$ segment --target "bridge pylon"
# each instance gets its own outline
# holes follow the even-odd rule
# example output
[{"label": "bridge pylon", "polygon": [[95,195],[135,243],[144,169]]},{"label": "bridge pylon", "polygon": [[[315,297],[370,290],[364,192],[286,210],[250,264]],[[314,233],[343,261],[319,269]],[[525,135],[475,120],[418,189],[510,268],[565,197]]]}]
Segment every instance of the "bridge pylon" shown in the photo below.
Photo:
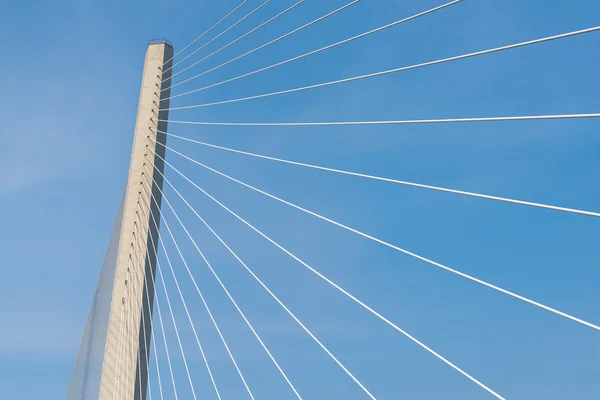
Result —
[{"label": "bridge pylon", "polygon": [[129,170],[126,185],[102,270],[66,400],[85,399],[111,400],[116,399],[146,399],[154,294],[154,281],[156,262],[156,253],[152,244],[158,243],[158,230],[151,216],[160,224],[160,208],[164,166],[162,159],[165,152],[166,136],[158,131],[167,132],[168,112],[172,69],[173,47],[165,40],[150,42],[146,52]]}]

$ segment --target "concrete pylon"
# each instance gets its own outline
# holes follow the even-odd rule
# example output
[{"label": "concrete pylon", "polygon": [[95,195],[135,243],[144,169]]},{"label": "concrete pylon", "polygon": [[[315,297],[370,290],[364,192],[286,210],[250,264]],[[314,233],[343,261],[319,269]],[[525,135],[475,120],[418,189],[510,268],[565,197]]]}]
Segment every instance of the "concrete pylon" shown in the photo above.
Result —
[{"label": "concrete pylon", "polygon": [[[130,165],[123,203],[121,230],[118,246],[112,296],[98,396],[99,400],[113,400],[115,387],[119,389],[118,399],[142,400],[146,398],[147,380],[147,362],[149,358],[154,292],[154,287],[151,276],[155,276],[156,259],[152,243],[158,243],[158,232],[150,215],[160,222],[160,212],[162,177],[155,169],[163,172],[164,164],[158,156],[164,157],[165,147],[155,143],[166,144],[166,136],[156,130],[167,131],[167,123],[158,120],[168,120],[168,111],[158,111],[169,107],[170,90],[161,91],[171,85],[173,48],[167,41],[154,41],[148,45],[145,60]],[[150,182],[152,194],[157,203],[152,200],[145,182]]]}]

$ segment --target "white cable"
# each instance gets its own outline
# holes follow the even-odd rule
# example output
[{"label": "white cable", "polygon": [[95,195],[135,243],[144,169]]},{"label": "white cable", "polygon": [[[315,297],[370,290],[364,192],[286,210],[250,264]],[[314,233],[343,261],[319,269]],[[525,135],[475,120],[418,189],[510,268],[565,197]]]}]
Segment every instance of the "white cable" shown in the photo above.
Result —
[{"label": "white cable", "polygon": [[[136,256],[138,268],[139,268],[143,271],[144,279],[144,287],[141,287],[142,295],[145,291],[146,302],[149,312],[151,309],[149,297],[145,264],[141,263],[139,253],[141,249],[138,240],[140,235],[135,235],[136,240],[134,241],[135,245],[133,254]],[[140,306],[142,314],[142,322],[144,334],[144,344],[146,352],[147,384],[149,399],[152,399],[151,391],[150,374],[149,359],[151,352],[146,348],[148,341],[147,342],[145,316],[143,306],[143,294],[140,299]],[[152,326],[151,324],[151,340],[154,350],[160,397],[163,400],[164,398],[162,387],[162,383],[158,361],[158,353],[156,350],[156,346]],[[138,193],[138,200],[136,214],[136,220],[134,224],[137,231],[138,229],[138,222],[141,223],[139,212],[141,211],[140,204],[140,197]],[[137,295],[134,288],[134,296],[138,299]],[[150,316],[150,323],[151,321],[151,314]]]},{"label": "white cable", "polygon": [[120,396],[117,395],[117,400],[122,397],[123,387],[123,383],[124,381],[123,376],[125,372],[125,349],[126,349],[125,345],[126,339],[125,340],[126,331],[125,333],[126,322],[126,318],[125,303],[123,302],[124,298],[122,300],[123,316],[122,327],[121,346],[120,344],[119,370],[119,376],[118,385],[116,393],[122,395]]},{"label": "white cable", "polygon": [[[150,358],[152,349],[148,350],[146,346],[147,341],[145,321],[143,307],[144,296],[142,295],[140,300],[140,304],[142,311],[142,322],[144,333],[144,344],[146,352],[147,383],[149,399],[150,400],[152,399],[151,391],[149,359]],[[142,294],[145,292],[146,304],[150,312],[151,308],[149,297],[145,264],[140,263],[139,249],[141,251],[137,235],[135,240],[136,249],[135,254],[138,261],[138,267],[144,271],[144,287],[140,288],[142,290]],[[152,317],[150,314],[149,319],[151,324],[150,329],[150,337],[154,350],[159,390],[161,400],[165,399],[164,398],[162,387],[162,383],[158,361],[158,354],[156,347],[152,324]],[[138,193],[138,201],[136,213],[136,221],[135,226],[138,227],[138,222],[142,223],[138,212],[142,211],[140,207],[140,197]],[[150,255],[146,252],[148,259]]]},{"label": "white cable", "polygon": [[[277,302],[300,326],[330,357],[370,398],[374,400],[376,399],[373,395],[332,353],[295,315],[266,285],[237,255],[230,247],[197,212],[166,177],[161,172],[157,170],[163,178],[192,211],[212,233],[253,277]],[[174,213],[176,212],[172,209]]]},{"label": "white cable", "polygon": [[[122,363],[122,367],[120,387],[119,394],[120,394],[120,398],[124,398],[124,393],[127,388],[127,358],[126,354],[127,348],[127,344],[128,318],[127,305],[125,302],[125,312],[124,331],[124,335],[123,352],[122,356],[123,358]],[[126,297],[126,293],[124,293],[123,301]]]},{"label": "white cable", "polygon": [[[219,34],[185,57],[181,60],[176,63],[171,67],[167,70],[162,73],[164,77],[164,73],[173,68],[177,65],[184,61],[211,43],[230,30],[236,26],[268,4],[272,0],[266,0],[256,8],[223,31]],[[178,73],[174,74],[168,78],[175,77]]]},{"label": "white cable", "polygon": [[[161,400],[164,400],[164,396],[163,392],[162,383],[158,358],[158,354],[156,346],[156,342],[154,332],[154,324],[152,324],[152,328],[150,332],[151,340],[152,344],[152,348],[154,352],[154,357],[157,374],[157,378],[159,389],[160,396]],[[147,304],[149,310],[150,308],[149,290],[147,280],[145,278],[144,283]],[[154,297],[156,297],[156,290],[154,282],[152,280],[153,286]],[[146,253],[149,259],[149,254],[147,251]]]},{"label": "white cable", "polygon": [[494,396],[498,399],[504,400],[505,399],[487,386],[454,364],[395,324],[355,297],[347,291],[319,272],[306,263],[269,237],[263,233],[227,207],[176,169],[159,155],[154,153],[186,180],[227,211],[263,237],[300,263],[315,274],[368,311],[386,323],[437,358]]},{"label": "white cable", "polygon": [[[144,308],[143,303],[143,288],[141,285],[140,274],[142,274],[144,280],[146,279],[145,270],[146,262],[140,256],[140,250],[139,239],[143,237],[143,232],[139,230],[141,221],[139,217],[140,205],[140,195],[138,194],[137,208],[136,213],[136,219],[134,225],[134,231],[135,235],[133,256],[137,262],[136,282],[136,286],[138,283],[142,292],[139,298],[135,285],[132,285],[136,309],[139,305],[141,322],[142,323],[137,326],[143,330],[143,335],[145,355],[146,375],[146,387],[149,400],[152,400],[151,389],[151,383],[149,373],[149,366],[146,329]],[[139,391],[138,400],[142,400],[142,384],[141,371],[142,365],[140,353],[139,339],[138,341],[138,367],[137,371],[139,387]]]},{"label": "white cable", "polygon": [[[259,335],[229,292],[229,291],[222,282],[210,263],[187,230],[187,229],[174,210],[158,185],[156,187],[160,192],[162,197],[169,206],[182,227],[211,271],[226,294],[232,303],[246,323],[265,351],[280,373],[294,392],[298,399],[302,400],[302,398],[299,394],[296,389],[278,363]],[[160,216],[167,227],[167,222],[163,215]],[[190,275],[195,285],[197,284],[190,271]],[[152,175],[146,166],[143,167]],[[149,185],[149,184],[146,180],[146,184]],[[153,180],[155,182],[154,177]]]},{"label": "white cable", "polygon": [[585,29],[542,38],[514,44],[461,55],[412,65],[358,76],[290,89],[245,97],[195,105],[162,109],[159,111],[172,110],[180,110],[219,105],[239,102],[275,96],[290,93],[297,92],[339,84],[374,77],[381,76],[394,73],[448,62],[492,53],[555,40],[588,33],[600,30],[600,25],[594,27]]},{"label": "white cable", "polygon": [[115,369],[115,376],[113,388],[113,400],[116,400],[117,383],[118,381],[120,367],[121,345],[122,345],[123,333],[124,308],[125,307],[121,303],[121,318],[119,328],[119,337],[117,353],[117,363]]},{"label": "white cable", "polygon": [[[391,23],[363,33],[346,39],[326,46],[280,62],[261,68],[245,74],[197,89],[169,97],[168,99],[184,96],[234,81],[262,72],[287,64],[292,62],[327,50],[378,32],[423,16],[458,3],[463,0],[455,0],[448,3]],[[189,81],[202,75],[199,75],[170,87],[173,87]]]},{"label": "white cable", "polygon": [[494,117],[457,118],[435,119],[382,120],[376,121],[345,121],[323,122],[212,122],[198,121],[158,120],[160,122],[189,125],[214,126],[263,127],[297,127],[320,126],[347,126],[370,125],[391,125],[414,124],[447,123],[489,122],[510,121],[546,120],[567,119],[575,119],[596,118],[600,118],[600,113],[582,113],[580,114],[562,114],[540,115],[516,116]]},{"label": "white cable", "polygon": [[[129,394],[131,393],[131,367],[132,347],[131,342],[133,339],[131,334],[131,330],[132,320],[130,323],[130,318],[129,314],[131,314],[132,310],[130,298],[129,286],[130,274],[129,269],[127,272],[126,293],[126,299],[127,305],[126,309],[130,312],[126,314],[126,337],[129,339],[126,341],[127,353],[125,363],[126,364],[125,397],[126,399],[130,398]],[[129,259],[129,266],[131,266],[131,259]]]},{"label": "white cable", "polygon": [[[138,253],[139,247],[138,239],[141,234],[137,220],[140,214],[136,213],[136,220],[134,226],[134,234],[135,238],[134,243],[134,251],[133,253],[134,257],[137,261],[137,269],[143,271],[143,266],[141,266],[139,255]],[[141,361],[139,341],[140,334],[138,330],[137,350],[137,354],[138,362],[136,370],[136,373],[138,377],[139,391],[138,400],[142,400],[141,398],[142,394],[141,365]],[[129,282],[132,284],[133,292],[133,296],[135,300],[135,306],[137,310],[138,304],[140,307],[140,311],[141,323],[145,325],[144,318],[144,311],[142,303],[138,303],[138,298],[136,289],[132,282]],[[135,275],[136,283],[140,282],[139,277],[139,273],[136,272]],[[136,324],[136,328],[141,328],[140,324]],[[139,211],[139,200],[137,206]],[[135,400],[135,388],[134,390],[134,400]],[[148,378],[146,383],[148,386]]]},{"label": "white cable", "polygon": [[[235,39],[224,46],[213,52],[201,59],[186,67],[174,74],[173,74],[172,78],[190,69],[208,59],[218,53],[234,44],[255,32],[293,9],[304,2],[306,0],[299,0],[299,1],[278,14],[254,28],[249,31],[241,36]],[[167,89],[162,89],[161,92],[165,90]]]},{"label": "white cable", "polygon": [[[128,320],[127,305],[125,302],[125,313],[123,346],[122,361],[122,367],[120,387],[119,393],[121,398],[123,397],[126,390],[127,372],[127,354],[126,356],[127,348],[127,342]],[[126,302],[126,293],[124,293],[123,298]]]},{"label": "white cable", "polygon": [[[171,382],[172,380],[173,389],[175,400],[178,400],[178,396],[174,377],[170,355],[168,348],[164,326],[161,313],[160,304],[158,296],[158,292],[156,289],[156,278],[154,273],[150,267],[152,284],[154,291],[155,302],[158,314],[158,317],[161,329],[162,336],[170,374]],[[155,356],[158,361],[158,355],[155,347]],[[149,252],[146,248],[147,257],[149,258]],[[157,265],[159,265],[158,257],[156,257]],[[158,362],[157,367],[158,369]]]},{"label": "white cable", "polygon": [[176,322],[172,308],[169,295],[167,289],[165,280],[162,271],[162,269],[157,257],[157,267],[167,303],[169,311],[172,321],[175,332],[176,337],[178,344],[182,357],[182,359],[186,372],[194,400],[197,400],[194,387],[191,376],[188,366],[187,361]]},{"label": "white cable", "polygon": [[[188,318],[201,353],[211,381],[216,394],[219,399],[221,399],[220,393],[218,389],[203,348],[198,335],[194,324],[190,314],[178,281],[173,268],[164,242],[161,236],[159,236],[159,241],[166,258],[178,291]],[[150,212],[150,216],[158,232],[158,224],[150,205],[148,205]],[[153,239],[151,237],[153,249],[158,252],[158,244],[155,244]],[[212,318],[212,315],[205,302],[205,306]],[[220,335],[220,331],[217,325],[217,330]],[[175,241],[174,237],[171,236],[172,240]],[[234,365],[237,365],[234,359]],[[147,218],[145,214],[143,218]],[[225,344],[226,348],[228,349],[227,345]],[[144,186],[144,191],[146,191]]]},{"label": "white cable", "polygon": [[[180,256],[189,275],[190,275],[198,293],[217,332],[237,372],[241,379],[243,384],[252,400],[254,400],[254,397],[229,347],[207,303],[194,278],[175,238],[166,221],[165,222],[165,226]],[[170,263],[169,264],[173,276],[183,302],[195,335],[197,335],[186,305],[183,299],[183,294],[181,293],[177,279]],[[217,394],[220,400],[220,395],[216,387],[216,384],[208,366],[208,362],[205,360],[206,365]],[[168,262],[169,258],[162,237],[159,237],[160,242]],[[157,230],[158,228],[158,224],[152,211],[150,213]],[[150,193],[150,198],[157,204],[151,192]],[[198,344],[202,349],[198,337],[197,339]],[[147,185],[149,184],[144,176],[144,180]],[[146,186],[143,187],[147,194]]]},{"label": "white cable", "polygon": [[204,75],[247,56],[255,52],[271,45],[306,28],[327,18],[359,2],[361,0],[354,0],[349,3],[300,27],[293,30],[281,36],[251,50],[243,54],[203,72],[169,87],[161,90],[161,92],[180,85]]},{"label": "white cable", "polygon": [[117,389],[118,385],[117,384],[119,380],[120,363],[121,353],[121,346],[123,337],[123,322],[124,314],[123,305],[121,305],[121,320],[119,330],[119,338],[117,352],[117,360],[115,368],[115,375],[113,389],[113,400],[116,400]]},{"label": "white cable", "polygon": [[[149,358],[150,352],[147,345],[148,341],[147,332],[146,334],[145,314],[143,306],[143,297],[140,300],[140,306],[142,310],[142,325],[144,340],[145,359],[146,369],[146,385],[148,396],[148,400],[152,400],[152,395],[150,375]],[[140,389],[139,396],[140,396],[139,400],[142,400],[141,383],[140,384]]]},{"label": "white cable", "polygon": [[153,347],[149,350],[154,350],[154,357],[156,365],[157,375],[157,380],[159,388],[160,400],[164,400],[164,397],[162,387],[162,379],[161,379],[159,366],[158,359],[158,354],[156,350],[155,337],[153,331],[154,330],[151,330],[150,337]]},{"label": "white cable", "polygon": [[[126,368],[126,358],[125,354],[126,350],[126,335],[127,317],[126,306],[123,302],[125,312],[124,316],[123,329],[123,342],[121,354],[121,367],[118,385],[117,394],[118,392],[117,399],[121,399],[123,397],[124,387]],[[125,301],[125,297],[123,297],[121,301]]]},{"label": "white cable", "polygon": [[[146,315],[144,311],[144,301],[143,297],[144,290],[139,279],[135,279],[140,283],[141,296],[139,298],[134,286],[134,295],[136,299],[136,306],[138,306],[137,300],[139,299],[139,304],[141,311],[142,326],[144,341],[145,359],[147,379],[146,388],[147,386],[149,399],[152,400],[152,395],[150,377],[150,373],[149,360],[150,352],[148,348],[148,341],[146,325]],[[140,235],[136,235],[134,256],[137,260],[138,269],[143,272],[143,280],[145,285],[148,277],[146,275],[146,263],[141,260],[140,253],[141,247],[138,240],[141,235],[140,231]],[[136,219],[135,228],[138,229],[139,225],[138,223],[142,223],[140,216],[140,211],[142,211],[140,207],[140,196],[138,193],[138,200],[136,214]],[[149,321],[151,321],[150,305],[148,300],[147,304],[147,308],[149,313]],[[162,388],[159,383],[159,387],[161,390],[161,400],[162,398]],[[140,391],[140,400],[141,400],[142,392]],[[146,293],[146,298],[148,299],[148,293]],[[140,388],[141,390],[141,379],[140,381]]]},{"label": "white cable", "polygon": [[[239,184],[280,202],[290,206],[313,216],[378,243],[395,250],[467,279],[507,295],[571,320],[596,330],[600,331],[600,326],[591,323],[535,301],[484,281],[417,254],[370,235],[306,209],[248,184],[201,163],[181,153],[163,145],[167,149],[207,169]],[[169,163],[163,159],[165,163],[174,169],[186,179],[193,183],[192,181],[176,169]],[[155,154],[160,158],[162,159],[161,155]]]},{"label": "white cable", "polygon": [[[194,324],[193,322],[182,293],[169,257],[163,239],[159,235],[159,240],[164,253],[166,258],[174,280],[175,280],[176,286],[179,293],[191,326],[196,340],[199,347],[206,367],[212,384],[218,399],[221,399],[220,393],[218,389],[207,359],[200,341]],[[154,221],[154,217],[152,214],[152,218]],[[153,248],[155,245],[153,242]]]},{"label": "white cable", "polygon": [[416,183],[412,182],[359,173],[293,161],[229,148],[199,141],[173,134],[157,130],[160,133],[186,141],[217,149],[258,158],[268,160],[319,170],[380,181],[409,186],[474,197],[528,206],[591,216],[600,217],[600,213],[596,212],[582,210],[526,201],[507,198],[459,190]]},{"label": "white cable", "polygon": [[[131,274],[130,272],[132,265],[131,253],[128,262],[128,268],[126,272],[125,288],[126,308],[129,312],[126,312],[126,324],[125,328],[126,332],[126,346],[127,352],[125,362],[125,398],[131,398],[133,399],[133,395],[130,397],[131,387],[132,351],[133,353],[132,346],[133,336],[131,332],[133,321],[130,321],[130,314],[133,314],[131,303],[131,297],[129,287],[131,279]],[[130,253],[133,248],[131,244]],[[134,386],[135,382],[133,382]]]},{"label": "white cable", "polygon": [[[163,65],[165,65],[171,61],[176,57],[186,50],[207,34],[220,24],[246,3],[249,0],[245,0],[232,10],[220,20],[186,46],[166,61]],[[167,71],[173,68],[171,66]]]},{"label": "white cable", "polygon": [[[128,329],[129,344],[129,356],[128,360],[129,366],[129,376],[127,382],[129,387],[128,388],[127,399],[131,393],[131,398],[135,400],[136,380],[136,374],[140,379],[139,384],[141,389],[141,375],[138,374],[137,366],[135,362],[135,357],[134,353],[136,348],[135,344],[139,344],[139,331],[136,330],[138,326],[136,323],[138,313],[134,303],[135,293],[132,271],[134,262],[133,257],[135,253],[135,248],[134,244],[137,240],[137,222],[135,222],[131,246],[131,251],[129,261],[129,268],[127,272],[128,276],[127,283],[127,300],[129,308],[131,312],[131,322]],[[137,352],[139,361],[139,347]]]}]

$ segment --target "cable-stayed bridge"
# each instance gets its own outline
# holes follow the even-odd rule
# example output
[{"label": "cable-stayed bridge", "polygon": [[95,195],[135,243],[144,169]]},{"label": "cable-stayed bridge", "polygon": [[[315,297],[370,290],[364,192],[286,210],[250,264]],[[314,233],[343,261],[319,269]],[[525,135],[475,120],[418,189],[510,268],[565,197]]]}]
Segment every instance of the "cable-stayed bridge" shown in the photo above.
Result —
[{"label": "cable-stayed bridge", "polygon": [[[327,11],[307,21],[292,18],[309,0],[290,2],[243,0],[177,53],[167,40],[150,41],[146,55],[129,172],[72,378],[66,399],[98,399],[357,398],[404,398],[401,388],[409,375],[398,375],[392,363],[419,364],[401,348],[406,357],[375,363],[369,346],[380,339],[391,355],[405,345],[450,373],[447,379],[458,380],[474,398],[511,398],[514,392],[509,378],[498,379],[504,374],[478,373],[485,362],[472,357],[469,364],[443,350],[449,346],[429,341],[394,313],[409,306],[398,302],[396,288],[406,288],[406,271],[389,273],[383,265],[411,262],[410,267],[430,269],[441,282],[445,279],[493,297],[484,319],[515,313],[539,313],[540,318],[596,338],[596,348],[590,350],[591,357],[598,356],[599,320],[587,310],[579,310],[559,296],[554,299],[540,298],[535,284],[525,285],[527,273],[513,275],[514,282],[484,269],[464,268],[457,262],[403,242],[393,233],[369,228],[368,212],[324,212],[304,197],[300,175],[338,177],[347,183],[360,182],[380,203],[427,202],[428,196],[459,202],[465,215],[482,203],[494,205],[503,219],[534,222],[556,214],[576,224],[597,224],[600,211],[566,204],[409,179],[399,174],[378,174],[367,168],[339,166],[324,157],[290,158],[268,144],[261,150],[225,145],[201,134],[208,128],[231,129],[242,136],[275,129],[281,136],[294,129],[319,130],[315,135],[326,135],[329,129],[352,131],[347,140],[379,128],[470,126],[476,123],[483,135],[490,125],[508,130],[517,123],[542,124],[544,128],[569,121],[587,121],[595,127],[600,114],[587,110],[546,113],[436,116],[416,118],[355,119],[349,112],[346,119],[310,120],[273,115],[268,121],[185,117],[193,110],[212,110],[218,107],[284,98],[360,84],[355,96],[378,96],[365,89],[378,78],[435,68],[443,75],[444,67],[494,55],[499,61],[505,53],[563,44],[562,50],[582,37],[600,34],[600,26],[587,26],[401,65],[387,66],[363,74],[320,77],[319,70],[309,71],[310,82],[261,92],[262,85],[251,86],[253,93],[236,95],[235,84],[267,81],[279,68],[365,41],[389,41],[404,24],[427,24],[429,19],[468,6],[468,1],[454,0],[408,15],[390,17],[391,22],[333,41],[326,36],[318,46],[280,59],[274,58],[241,74],[203,84],[213,73],[262,54],[296,36],[334,21],[344,24],[345,13],[359,6],[365,10],[383,6],[377,2],[355,0],[331,6]],[[344,254],[326,264],[341,264],[356,256],[359,261],[341,272],[315,261],[319,246],[327,246],[328,233],[306,247],[292,244],[295,233],[318,236],[322,232],[343,231],[349,243],[336,245]],[[213,161],[220,156],[237,163],[244,161],[261,163],[259,168],[280,169],[287,183],[284,189],[257,183],[256,172],[232,173]],[[286,31],[247,50],[235,51],[238,44],[282,18],[295,22]],[[205,185],[207,175],[235,186],[249,197],[226,200]],[[310,391],[306,376],[326,381],[330,371],[344,387],[330,389],[327,395]],[[266,303],[287,321],[280,340],[274,340],[279,325],[264,327]],[[450,398],[464,398],[442,382],[425,382]],[[279,253],[266,256],[262,266],[248,260],[248,250],[264,251]],[[360,241],[378,249],[362,260],[353,249]],[[286,264],[280,264],[284,258],[303,275],[284,282]],[[230,242],[233,230],[253,237],[243,244]],[[203,94],[217,88],[223,89],[223,99],[204,100]],[[317,231],[308,232],[297,222],[301,217],[319,225]],[[364,351],[353,349],[351,357],[343,351],[358,344],[357,335],[366,337]],[[258,216],[248,208],[255,200],[269,203]],[[275,214],[280,210],[294,211],[295,219],[286,222]],[[284,359],[282,349],[297,346],[296,359]],[[307,311],[326,314],[326,330]],[[248,352],[260,354],[261,366],[246,362]],[[309,346],[320,358],[302,360],[302,353]],[[390,281],[376,285],[364,275],[383,276]],[[455,344],[455,348],[480,347],[478,343],[466,340]],[[214,259],[209,253],[218,247],[229,260]],[[341,304],[352,307],[347,319],[340,315]],[[236,223],[223,228],[216,222],[225,217]],[[303,282],[318,281],[318,288],[303,289]],[[225,302],[232,312],[225,317],[218,312]],[[230,332],[237,329],[245,330],[244,342]],[[371,333],[370,326],[385,332],[381,339]],[[351,196],[340,190],[339,201],[345,203]],[[237,55],[216,62],[220,53]],[[473,249],[460,249],[465,259]],[[519,330],[518,320],[506,330]],[[477,303],[479,298],[465,298],[464,302]],[[581,281],[593,280],[595,276],[580,276]],[[306,300],[288,299],[297,293]],[[582,386],[591,384],[582,374]],[[407,230],[401,223],[392,230]],[[508,311],[494,308],[505,303]],[[588,368],[572,366],[574,372]],[[499,237],[497,247],[506,246]],[[577,340],[564,335],[565,342]]]}]

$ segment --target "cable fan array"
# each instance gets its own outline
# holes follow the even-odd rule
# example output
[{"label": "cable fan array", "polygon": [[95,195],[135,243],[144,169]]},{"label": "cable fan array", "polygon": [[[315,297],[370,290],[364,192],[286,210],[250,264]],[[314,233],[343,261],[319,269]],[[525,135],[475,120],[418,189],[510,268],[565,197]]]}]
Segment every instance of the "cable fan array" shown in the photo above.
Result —
[{"label": "cable fan array", "polygon": [[[152,242],[147,253],[142,255],[141,237],[136,236],[130,263],[140,266],[130,271],[143,271],[144,258],[158,259],[156,277],[127,276],[126,300],[122,306],[122,323],[116,369],[118,377],[131,374],[136,363],[151,371],[148,399],[182,398],[175,375],[174,358],[180,358],[192,398],[199,399],[181,333],[183,325],[190,329],[211,383],[215,398],[222,399],[221,382],[214,372],[201,339],[202,333],[189,307],[182,281],[186,279],[198,296],[248,398],[255,399],[255,390],[234,352],[207,296],[193,271],[201,266],[191,264],[185,249],[196,252],[275,368],[291,394],[299,399],[306,398],[290,373],[247,313],[248,305],[240,301],[202,249],[203,243],[194,236],[192,224],[203,226],[266,293],[323,352],[355,386],[360,397],[378,399],[377,387],[371,388],[367,381],[353,371],[341,354],[324,340],[285,300],[223,237],[206,219],[202,211],[174,182],[173,176],[186,182],[192,188],[288,257],[330,288],[475,385],[486,395],[499,399],[506,398],[477,376],[435,349],[435,345],[418,338],[405,327],[329,276],[324,271],[254,224],[240,212],[208,191],[199,180],[186,174],[174,162],[186,162],[218,177],[294,210],[460,278],[595,331],[600,331],[600,325],[544,303],[525,293],[519,293],[433,258],[301,205],[290,198],[280,196],[194,158],[189,152],[156,141],[155,145],[164,147],[166,158],[155,152],[148,145],[148,162],[152,166],[151,157],[159,159],[166,167],[166,173],[146,167],[142,189],[153,202],[138,208],[136,226],[139,233],[162,226],[158,243]],[[249,95],[193,104],[170,106],[156,111],[180,112],[177,117],[156,121],[170,123],[169,132],[156,128],[147,135],[149,139],[158,134],[165,135],[178,145],[197,145],[221,154],[225,153],[250,159],[262,159],[274,165],[285,165],[305,170],[345,176],[386,185],[404,186],[447,194],[577,215],[582,218],[600,218],[600,212],[440,186],[307,162],[225,146],[177,133],[177,126],[263,127],[268,128],[372,126],[392,125],[455,124],[513,121],[596,119],[600,113],[579,113],[422,119],[321,121],[197,121],[181,119],[187,110],[228,105],[325,88],[454,62],[594,33],[600,30],[600,26],[586,28],[414,64],[404,65],[369,73]],[[165,99],[178,101],[191,95],[240,81],[354,42],[459,5],[462,0],[454,0],[378,27],[215,83],[197,84],[198,80],[290,37],[336,17],[360,4],[369,3],[367,7],[377,7],[376,2],[350,1],[253,48],[205,70],[198,70],[204,62],[241,42],[280,18],[301,10],[304,0],[279,9],[230,41],[187,65],[182,65],[234,29],[280,5],[276,0],[265,0],[246,12],[248,0],[244,0],[167,62],[173,65],[163,71],[176,81],[160,90],[179,90]],[[149,342],[153,346],[135,355],[126,339],[131,329],[127,315],[136,309],[151,310],[149,291],[155,291],[156,319]],[[163,202],[163,214],[155,216],[154,211],[161,206],[152,188],[161,186],[154,180],[157,173],[166,186],[159,194]],[[121,398],[132,389],[123,386],[129,379],[116,379],[114,389],[115,399]],[[184,319],[175,318],[173,301],[180,301],[186,314]],[[145,293],[146,306],[130,303],[139,290]],[[169,348],[167,337],[171,325],[178,349]],[[159,350],[164,352],[167,364],[168,376],[159,365]],[[170,293],[165,283],[165,274],[175,282],[176,293]],[[176,229],[185,233],[186,246],[176,237]],[[172,195],[186,207],[184,211],[176,209]],[[227,23],[226,27],[198,46],[203,39]],[[184,274],[176,274],[175,263],[182,265]],[[194,221],[185,221],[184,212],[194,216]],[[168,252],[167,240],[174,247],[176,254]],[[158,289],[143,287],[142,281]],[[184,91],[182,85],[193,85]]]}]

